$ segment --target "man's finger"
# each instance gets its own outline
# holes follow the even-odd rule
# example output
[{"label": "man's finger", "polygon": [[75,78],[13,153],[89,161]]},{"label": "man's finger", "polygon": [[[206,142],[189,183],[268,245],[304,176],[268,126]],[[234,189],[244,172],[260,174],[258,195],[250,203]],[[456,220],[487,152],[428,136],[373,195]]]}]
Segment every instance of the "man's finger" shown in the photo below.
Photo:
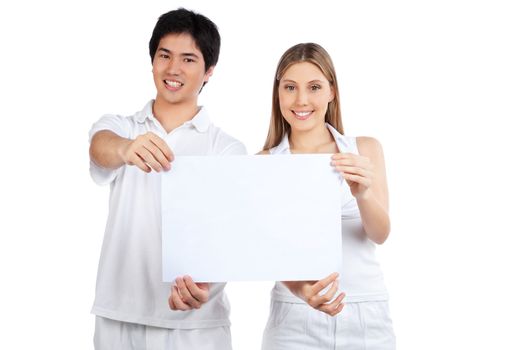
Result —
[{"label": "man's finger", "polygon": [[201,303],[190,293],[183,278],[179,277],[176,279],[177,287],[182,298],[185,303],[190,305],[193,308],[197,308],[197,309],[201,307]]},{"label": "man's finger", "polygon": [[134,153],[133,153],[127,163],[127,165],[134,165],[138,167],[142,170],[147,173],[151,172],[151,168],[147,165],[141,157]]},{"label": "man's finger", "polygon": [[172,286],[171,289],[171,295],[170,300],[171,298],[170,306],[174,306],[173,310],[180,310],[185,311],[190,309],[190,306],[184,303],[181,299],[179,295],[179,293],[176,286]]},{"label": "man's finger", "polygon": [[184,280],[186,283],[187,288],[188,287],[189,291],[193,297],[202,303],[206,302],[208,301],[209,293],[207,289],[200,288],[192,279],[190,276],[184,276]]},{"label": "man's finger", "polygon": [[157,172],[161,172],[162,168],[161,164],[160,164],[146,147],[147,146],[140,146],[140,147],[136,149],[136,154],[144,160],[151,168]]},{"label": "man's finger", "polygon": [[172,151],[165,141],[157,135],[153,133],[149,133],[150,138],[149,138],[152,143],[154,144],[160,149],[167,159],[170,162],[174,160],[174,155]]},{"label": "man's finger", "polygon": [[162,151],[154,144],[154,143],[150,142],[144,145],[144,147],[152,156],[162,167],[164,170],[168,170],[172,167],[169,161]]}]

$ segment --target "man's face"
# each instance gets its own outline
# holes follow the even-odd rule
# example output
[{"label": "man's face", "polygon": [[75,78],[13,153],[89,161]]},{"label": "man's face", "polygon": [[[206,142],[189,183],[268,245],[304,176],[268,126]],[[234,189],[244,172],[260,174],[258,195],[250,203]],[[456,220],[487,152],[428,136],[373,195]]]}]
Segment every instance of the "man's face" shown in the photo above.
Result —
[{"label": "man's face", "polygon": [[180,34],[169,34],[163,37],[160,41],[153,60],[153,76],[157,91],[157,95],[156,99],[169,104],[177,104],[181,105],[188,104],[196,105],[199,92],[204,83],[208,80],[214,70],[211,66],[206,73],[205,68],[205,62],[201,52],[197,47],[193,38],[188,34],[182,33]]}]

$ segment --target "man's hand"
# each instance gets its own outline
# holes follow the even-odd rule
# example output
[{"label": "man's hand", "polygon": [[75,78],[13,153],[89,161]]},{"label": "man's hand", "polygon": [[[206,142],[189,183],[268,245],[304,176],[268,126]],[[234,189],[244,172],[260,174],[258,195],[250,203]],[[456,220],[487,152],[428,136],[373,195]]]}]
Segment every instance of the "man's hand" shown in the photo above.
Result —
[{"label": "man's hand", "polygon": [[123,138],[109,130],[100,130],[92,138],[89,152],[91,160],[101,167],[109,169],[115,169],[119,168],[125,164],[137,166],[145,172],[149,173],[152,169],[158,172],[171,169],[170,163],[174,158],[173,153],[164,140],[152,132],[148,132],[133,139]]},{"label": "man's hand", "polygon": [[134,165],[146,172],[150,172],[152,168],[157,172],[164,170],[169,170],[171,167],[170,162],[174,160],[174,156],[171,150],[164,140],[154,133],[152,132],[147,132],[146,134],[140,135],[133,140],[127,140],[120,145],[118,153],[124,163],[128,165]]},{"label": "man's hand", "polygon": [[209,298],[209,283],[195,283],[190,276],[186,276],[182,277],[177,277],[174,284],[171,287],[171,294],[168,301],[171,309],[184,311],[194,309],[199,309],[203,303],[207,302]]}]

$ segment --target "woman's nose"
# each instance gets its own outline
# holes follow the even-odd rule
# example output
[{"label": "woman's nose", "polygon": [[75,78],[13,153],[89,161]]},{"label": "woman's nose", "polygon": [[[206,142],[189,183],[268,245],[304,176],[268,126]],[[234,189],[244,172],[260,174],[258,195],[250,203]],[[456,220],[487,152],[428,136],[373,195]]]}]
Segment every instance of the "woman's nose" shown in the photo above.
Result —
[{"label": "woman's nose", "polygon": [[308,103],[308,97],[306,92],[304,91],[298,91],[296,95],[296,104],[302,106],[307,105]]}]

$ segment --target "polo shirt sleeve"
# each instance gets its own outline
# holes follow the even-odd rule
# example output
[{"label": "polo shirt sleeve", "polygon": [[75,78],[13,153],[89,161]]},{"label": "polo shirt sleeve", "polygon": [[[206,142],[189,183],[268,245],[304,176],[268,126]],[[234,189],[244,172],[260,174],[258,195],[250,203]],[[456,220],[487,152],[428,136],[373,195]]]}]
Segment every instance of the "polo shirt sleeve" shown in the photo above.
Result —
[{"label": "polo shirt sleeve", "polygon": [[[89,132],[89,143],[91,143],[93,136],[98,132],[104,130],[108,130],[122,137],[129,138],[130,136],[130,126],[128,118],[116,115],[104,115],[94,124]],[[101,185],[105,185],[111,183],[116,179],[122,168],[112,169],[103,168],[95,163],[90,158],[90,174],[95,183]]]},{"label": "polo shirt sleeve", "polygon": [[226,147],[223,150],[220,154],[223,155],[247,155],[247,151],[245,146],[244,145],[244,144],[239,141],[235,140],[235,141],[231,143]]}]

